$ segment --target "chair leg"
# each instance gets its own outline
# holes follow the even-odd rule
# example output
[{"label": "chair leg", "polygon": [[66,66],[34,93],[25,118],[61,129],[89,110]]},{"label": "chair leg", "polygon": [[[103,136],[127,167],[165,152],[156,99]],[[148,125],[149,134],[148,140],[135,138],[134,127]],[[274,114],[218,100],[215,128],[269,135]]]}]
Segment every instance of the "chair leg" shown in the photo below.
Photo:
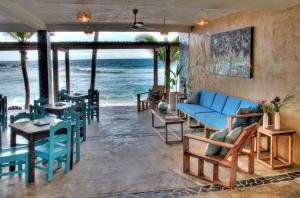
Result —
[{"label": "chair leg", "polygon": [[213,166],[213,180],[214,182],[219,180],[219,165],[214,163]]},{"label": "chair leg", "polygon": [[18,161],[17,164],[19,173],[17,174],[20,176],[22,176],[22,161]]},{"label": "chair leg", "polygon": [[76,135],[76,161],[79,162],[80,160],[80,132],[79,135]]},{"label": "chair leg", "polygon": [[86,141],[86,124],[84,122],[83,131],[82,129],[83,137],[83,141]]},{"label": "chair leg", "polygon": [[62,158],[60,157],[57,159],[58,163],[58,169],[61,169],[62,167]]},{"label": "chair leg", "polygon": [[199,177],[204,175],[204,171],[203,173],[204,169],[204,160],[202,158],[198,158],[198,175]]},{"label": "chair leg", "polygon": [[230,177],[229,184],[230,188],[234,189],[236,186],[237,174],[238,158],[238,154],[236,149],[233,149],[232,152],[232,156],[231,154],[232,158],[231,161],[232,164],[230,170]]},{"label": "chair leg", "polygon": [[0,180],[2,176],[2,164],[0,164]]},{"label": "chair leg", "polygon": [[48,180],[50,183],[53,179],[53,159],[51,156],[48,161]]},{"label": "chair leg", "polygon": [[97,121],[98,123],[100,119],[100,117],[99,113],[100,115],[99,110],[99,106],[96,111]]}]

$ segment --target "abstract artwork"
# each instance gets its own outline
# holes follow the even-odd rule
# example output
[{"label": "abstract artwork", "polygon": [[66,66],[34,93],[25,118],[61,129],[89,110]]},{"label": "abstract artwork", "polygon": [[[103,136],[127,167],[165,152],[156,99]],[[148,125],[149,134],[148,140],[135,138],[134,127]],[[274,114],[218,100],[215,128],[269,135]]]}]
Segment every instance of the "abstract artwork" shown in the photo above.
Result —
[{"label": "abstract artwork", "polygon": [[253,55],[252,49],[253,29],[251,26],[246,28],[240,29],[221,33],[213,34],[211,37],[211,47],[210,68],[210,72],[214,74],[241,77],[252,78],[253,69],[252,60],[252,53]]}]

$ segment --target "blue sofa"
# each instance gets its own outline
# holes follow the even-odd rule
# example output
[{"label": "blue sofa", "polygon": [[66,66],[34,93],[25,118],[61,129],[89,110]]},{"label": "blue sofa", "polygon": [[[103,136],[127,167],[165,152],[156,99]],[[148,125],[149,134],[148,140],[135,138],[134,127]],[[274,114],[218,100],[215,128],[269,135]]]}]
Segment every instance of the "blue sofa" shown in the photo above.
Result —
[{"label": "blue sofa", "polygon": [[[241,117],[246,117],[246,122],[242,125],[246,126],[258,122],[262,115],[259,106],[254,102],[230,96],[225,95],[222,93],[211,91],[204,89],[200,89],[199,92],[200,92],[199,103],[195,104],[177,103],[176,108],[178,113],[185,113],[188,117],[188,119],[192,118],[198,121],[207,129],[214,130],[221,130],[227,128],[232,129],[232,122],[234,118]],[[246,108],[251,106],[251,114],[237,115],[239,108]]]}]

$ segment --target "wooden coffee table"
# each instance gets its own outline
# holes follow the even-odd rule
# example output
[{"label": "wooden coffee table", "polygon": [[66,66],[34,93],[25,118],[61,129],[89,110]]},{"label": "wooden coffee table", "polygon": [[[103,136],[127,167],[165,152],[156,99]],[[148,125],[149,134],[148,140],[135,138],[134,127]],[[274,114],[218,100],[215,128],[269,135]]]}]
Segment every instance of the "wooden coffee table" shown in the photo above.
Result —
[{"label": "wooden coffee table", "polygon": [[[168,112],[165,114],[161,113],[157,110],[155,109],[151,109],[152,117],[152,126],[157,135],[167,144],[171,143],[175,143],[182,142],[183,140],[183,126],[184,120],[183,120],[174,114]],[[172,129],[167,126],[170,125],[175,125],[178,124],[180,125],[180,129],[181,137],[178,136]],[[159,121],[164,124],[161,126],[155,126],[155,118],[159,120]],[[169,133],[173,135],[176,139],[176,140],[169,141],[168,139],[168,135]],[[161,133],[163,133],[162,132],[158,129],[164,129],[165,135],[164,137]],[[169,117],[172,116],[172,118]]]}]

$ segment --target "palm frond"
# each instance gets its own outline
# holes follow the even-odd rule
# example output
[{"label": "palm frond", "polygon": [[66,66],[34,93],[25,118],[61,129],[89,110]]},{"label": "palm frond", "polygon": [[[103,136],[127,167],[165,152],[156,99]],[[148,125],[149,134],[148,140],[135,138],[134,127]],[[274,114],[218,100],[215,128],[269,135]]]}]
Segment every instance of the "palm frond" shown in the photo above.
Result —
[{"label": "palm frond", "polygon": [[12,38],[18,41],[19,42],[25,43],[26,41],[32,37],[35,33],[33,32],[9,32],[8,35]]},{"label": "palm frond", "polygon": [[149,34],[139,34],[141,35],[137,35],[135,38],[136,41],[141,42],[157,42],[157,41],[154,36],[153,36]]}]

